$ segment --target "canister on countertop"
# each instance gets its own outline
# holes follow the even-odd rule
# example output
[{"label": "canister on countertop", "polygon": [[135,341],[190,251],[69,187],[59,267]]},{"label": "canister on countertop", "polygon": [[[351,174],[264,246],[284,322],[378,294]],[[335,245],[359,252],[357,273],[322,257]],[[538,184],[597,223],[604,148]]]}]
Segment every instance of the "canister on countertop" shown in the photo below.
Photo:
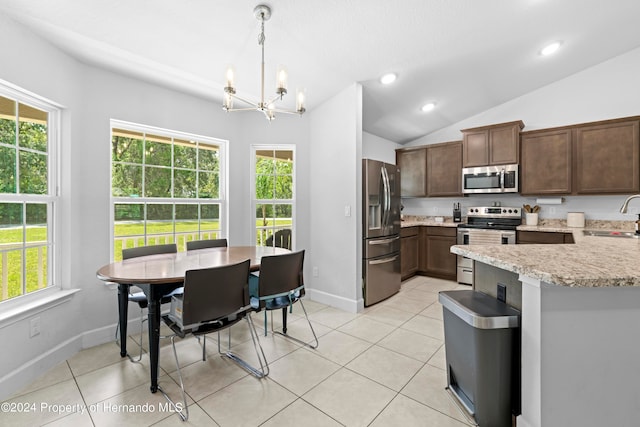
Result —
[{"label": "canister on countertop", "polygon": [[568,212],[567,215],[567,226],[570,227],[580,228],[584,228],[585,224],[585,220],[584,213],[582,212]]}]

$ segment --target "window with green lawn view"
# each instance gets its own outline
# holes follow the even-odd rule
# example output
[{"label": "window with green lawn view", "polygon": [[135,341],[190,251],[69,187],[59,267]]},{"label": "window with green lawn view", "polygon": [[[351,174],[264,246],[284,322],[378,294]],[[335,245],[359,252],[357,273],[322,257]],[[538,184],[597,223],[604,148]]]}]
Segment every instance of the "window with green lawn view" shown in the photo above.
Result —
[{"label": "window with green lawn view", "polygon": [[121,249],[149,245],[176,243],[180,252],[185,250],[187,241],[219,238],[223,237],[224,210],[224,160],[225,142],[217,139],[139,125],[112,121],[111,155],[112,161],[112,176],[111,180],[113,216],[113,260],[121,260]]},{"label": "window with green lawn view", "polygon": [[292,146],[253,146],[253,170],[254,174],[252,207],[255,214],[255,228],[256,244],[262,246],[274,246],[292,249],[294,239],[295,187],[295,153]]},{"label": "window with green lawn view", "polygon": [[56,201],[55,168],[54,158],[58,112],[57,108],[31,96],[0,84],[0,301],[4,301],[53,286],[53,214]]}]

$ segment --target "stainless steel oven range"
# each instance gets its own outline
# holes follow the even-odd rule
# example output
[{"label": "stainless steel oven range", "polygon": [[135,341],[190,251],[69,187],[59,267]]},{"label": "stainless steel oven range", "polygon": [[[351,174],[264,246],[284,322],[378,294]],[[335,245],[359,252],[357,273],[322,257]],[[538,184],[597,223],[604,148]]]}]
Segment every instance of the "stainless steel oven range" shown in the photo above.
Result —
[{"label": "stainless steel oven range", "polygon": [[[457,244],[462,245],[471,244],[475,245],[482,244],[516,244],[516,227],[522,223],[522,213],[520,208],[512,207],[470,207],[466,209],[467,223],[458,225],[457,238]],[[473,271],[473,260],[458,255],[457,260],[457,283],[472,285],[474,280]]]}]

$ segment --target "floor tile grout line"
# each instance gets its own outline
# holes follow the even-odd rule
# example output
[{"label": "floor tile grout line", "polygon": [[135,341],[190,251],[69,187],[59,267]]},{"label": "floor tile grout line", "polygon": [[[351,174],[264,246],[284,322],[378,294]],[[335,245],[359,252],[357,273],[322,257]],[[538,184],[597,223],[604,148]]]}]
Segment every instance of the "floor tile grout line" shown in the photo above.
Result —
[{"label": "floor tile grout line", "polygon": [[65,361],[71,372],[73,377],[74,383],[82,399],[84,405],[87,409],[87,413],[90,419],[93,426],[95,427],[95,422],[91,413],[88,409],[90,407],[87,403],[84,395],[81,390],[76,377],[72,370],[68,360]]},{"label": "floor tile grout line", "polygon": [[462,421],[444,412],[443,411],[428,404],[421,402],[417,400],[411,396],[404,394],[401,390],[398,394],[402,395],[402,396],[411,400],[423,406],[425,406],[433,410],[438,412],[443,415],[464,425],[471,426],[466,421]]}]

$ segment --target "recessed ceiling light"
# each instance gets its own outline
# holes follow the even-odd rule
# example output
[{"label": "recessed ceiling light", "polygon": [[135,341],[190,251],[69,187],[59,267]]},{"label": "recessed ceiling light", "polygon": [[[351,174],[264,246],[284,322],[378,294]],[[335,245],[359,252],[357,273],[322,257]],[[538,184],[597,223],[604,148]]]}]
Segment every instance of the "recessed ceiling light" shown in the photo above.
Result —
[{"label": "recessed ceiling light", "polygon": [[422,106],[421,109],[423,112],[427,112],[432,111],[435,107],[436,104],[433,101]]},{"label": "recessed ceiling light", "polygon": [[380,78],[380,82],[383,84],[390,84],[394,82],[396,80],[397,76],[395,73],[389,73],[384,75]]},{"label": "recessed ceiling light", "polygon": [[557,41],[552,43],[551,43],[544,47],[540,52],[541,55],[546,56],[550,55],[557,51],[561,45],[561,42]]}]

